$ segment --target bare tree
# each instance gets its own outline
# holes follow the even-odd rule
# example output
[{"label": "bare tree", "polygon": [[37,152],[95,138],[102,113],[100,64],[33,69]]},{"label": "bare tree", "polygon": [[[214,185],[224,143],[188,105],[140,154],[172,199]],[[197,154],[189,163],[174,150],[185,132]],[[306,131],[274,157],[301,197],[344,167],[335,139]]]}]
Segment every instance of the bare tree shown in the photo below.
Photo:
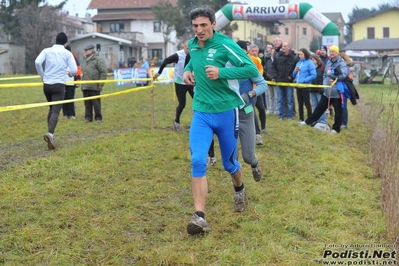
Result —
[{"label": "bare tree", "polygon": [[47,5],[40,7],[34,4],[32,4],[20,9],[16,13],[16,18],[20,27],[17,29],[18,31],[13,40],[16,44],[24,45],[26,50],[26,73],[35,73],[34,60],[41,51],[43,49],[50,46],[55,43],[55,38],[57,33],[61,28],[62,14],[58,12],[55,8]]},{"label": "bare tree", "polygon": [[160,22],[161,26],[161,30],[163,34],[164,44],[164,58],[168,57],[167,56],[166,51],[167,53],[167,45],[171,40],[171,36],[170,38],[171,33],[175,30],[176,26],[175,25],[181,24],[181,16],[180,16],[178,7],[172,5],[171,3],[167,2],[160,2],[156,5],[152,6],[152,10],[155,15],[156,19]]}]

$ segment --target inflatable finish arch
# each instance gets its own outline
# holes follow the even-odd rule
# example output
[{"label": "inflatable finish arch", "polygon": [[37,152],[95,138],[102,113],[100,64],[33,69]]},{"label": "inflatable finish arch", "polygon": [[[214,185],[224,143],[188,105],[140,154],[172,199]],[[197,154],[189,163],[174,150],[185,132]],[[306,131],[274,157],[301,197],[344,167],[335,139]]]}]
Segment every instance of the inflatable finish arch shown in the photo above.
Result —
[{"label": "inflatable finish arch", "polygon": [[332,45],[339,45],[339,36],[340,34],[337,26],[311,5],[307,3],[301,3],[297,4],[285,4],[269,6],[248,5],[230,4],[225,5],[223,8],[216,13],[216,25],[215,29],[216,31],[220,30],[234,20],[263,21],[298,19],[302,19],[306,21],[317,30],[322,33],[322,44],[328,47]]}]

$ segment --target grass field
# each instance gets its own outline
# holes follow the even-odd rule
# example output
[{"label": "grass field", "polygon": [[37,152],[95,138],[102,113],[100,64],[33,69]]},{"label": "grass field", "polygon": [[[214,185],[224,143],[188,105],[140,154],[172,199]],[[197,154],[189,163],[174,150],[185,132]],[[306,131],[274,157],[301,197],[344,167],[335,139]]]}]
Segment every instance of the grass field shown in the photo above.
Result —
[{"label": "grass field", "polygon": [[[60,119],[56,132],[56,151],[49,151],[41,136],[47,132],[46,119],[48,106],[0,113],[1,130],[0,145],[0,196],[1,200],[0,231],[0,265],[291,265],[317,265],[322,259],[324,250],[343,251],[342,244],[389,244],[381,203],[381,180],[374,178],[369,153],[369,127],[362,121],[360,109],[381,95],[386,95],[387,87],[375,86],[358,87],[362,98],[358,105],[349,107],[349,129],[335,135],[327,134],[309,127],[298,127],[295,121],[278,121],[276,116],[267,116],[267,126],[272,135],[263,135],[264,145],[255,147],[264,175],[259,184],[253,181],[249,165],[243,165],[244,179],[249,200],[249,207],[242,213],[234,213],[230,176],[221,167],[219,151],[217,165],[208,170],[209,189],[206,217],[212,231],[206,236],[191,237],[186,232],[186,226],[193,212],[190,184],[191,169],[188,141],[188,130],[192,114],[190,98],[180,120],[185,132],[172,132],[172,123],[176,105],[171,85],[158,85],[155,89],[155,128],[151,131],[150,116],[150,90],[145,90],[125,95],[106,98],[102,101],[103,123],[83,123],[83,101],[76,104],[77,120]],[[44,102],[45,98],[41,88],[27,88],[0,89],[0,106]],[[107,84],[104,93],[127,89]],[[76,98],[82,97],[78,88]]]}]

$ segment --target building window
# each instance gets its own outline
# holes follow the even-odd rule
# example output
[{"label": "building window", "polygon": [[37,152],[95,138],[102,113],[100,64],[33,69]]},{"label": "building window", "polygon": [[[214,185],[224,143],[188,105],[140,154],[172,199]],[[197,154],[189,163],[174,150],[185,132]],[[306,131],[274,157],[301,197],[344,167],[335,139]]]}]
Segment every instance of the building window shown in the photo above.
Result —
[{"label": "building window", "polygon": [[306,27],[302,29],[302,31],[303,35],[307,35],[307,28]]},{"label": "building window", "polygon": [[375,39],[375,28],[373,27],[368,27],[367,30],[367,39]]},{"label": "building window", "polygon": [[285,35],[289,35],[289,28],[285,28]]},{"label": "building window", "polygon": [[159,21],[155,21],[154,24],[154,32],[161,32],[161,23]]},{"label": "building window", "polygon": [[156,56],[158,60],[162,59],[162,49],[152,49],[150,55],[151,53],[152,57],[151,60],[155,58]]},{"label": "building window", "polygon": [[124,24],[122,23],[111,23],[110,26],[110,32],[124,32]]},{"label": "building window", "polygon": [[390,28],[388,27],[383,27],[383,38],[390,38]]}]

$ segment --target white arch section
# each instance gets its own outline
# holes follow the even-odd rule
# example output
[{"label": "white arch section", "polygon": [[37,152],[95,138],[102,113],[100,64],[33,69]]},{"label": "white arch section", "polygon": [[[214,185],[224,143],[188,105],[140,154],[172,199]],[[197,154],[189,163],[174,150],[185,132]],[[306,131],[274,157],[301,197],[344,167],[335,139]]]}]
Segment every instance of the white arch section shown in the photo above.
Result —
[{"label": "white arch section", "polygon": [[284,4],[269,6],[248,5],[232,4],[227,4],[220,10],[216,12],[216,25],[215,29],[217,32],[234,20],[261,21],[285,20],[294,19],[302,19],[306,21],[317,30],[322,33],[322,44],[328,47],[332,45],[339,45],[339,37],[340,33],[338,27],[325,16],[311,5],[307,3],[301,3],[297,4]]}]

